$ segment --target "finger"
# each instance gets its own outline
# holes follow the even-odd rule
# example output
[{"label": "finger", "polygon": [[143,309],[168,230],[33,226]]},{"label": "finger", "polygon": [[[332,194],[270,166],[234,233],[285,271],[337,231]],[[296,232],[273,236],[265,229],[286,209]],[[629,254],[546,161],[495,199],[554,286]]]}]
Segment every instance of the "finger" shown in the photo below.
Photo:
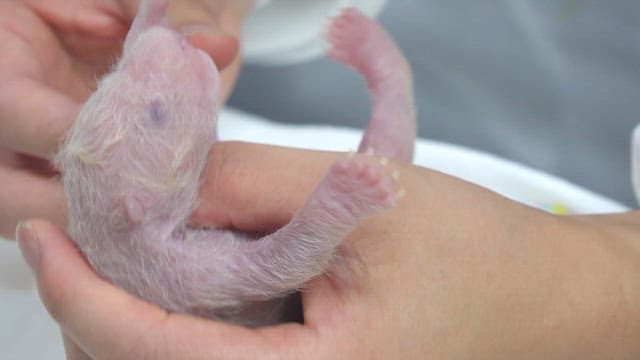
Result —
[{"label": "finger", "polygon": [[0,167],[0,179],[2,179],[2,186],[0,186],[0,205],[0,236],[7,238],[13,238],[16,225],[19,221],[34,217],[46,218],[60,226],[66,227],[67,222],[66,209],[62,185],[56,179],[39,177],[26,170]]},{"label": "finger", "polygon": [[0,143],[14,151],[45,158],[50,158],[55,153],[67,130],[79,111],[80,105],[59,92],[49,88],[36,81],[24,78],[5,82],[0,88],[0,135]]},{"label": "finger", "polygon": [[273,146],[238,142],[217,143],[212,148],[200,193],[200,204],[192,217],[192,222],[207,226],[231,227],[242,230],[253,231],[267,231],[285,224],[306,200],[330,165],[341,155],[337,153],[311,151]]},{"label": "finger", "polygon": [[256,357],[280,355],[298,347],[296,343],[307,337],[308,332],[300,325],[286,325],[258,330],[253,330],[178,314],[171,314],[138,299],[104,281],[94,273],[71,241],[61,230],[46,222],[34,220],[19,227],[17,231],[21,249],[27,261],[35,271],[41,298],[50,314],[58,322],[69,339],[92,358],[105,359],[128,359],[151,358],[165,359],[188,358]]},{"label": "finger", "polygon": [[92,0],[49,0],[45,2],[39,1],[32,1],[28,3],[28,6],[49,23],[59,29],[63,29],[70,32],[81,33],[92,37],[106,39],[121,39],[124,35],[126,31],[125,23],[121,9],[119,9],[115,2],[110,1]]},{"label": "finger", "polygon": [[50,178],[51,178],[59,174],[49,160],[20,153],[16,153],[10,150],[0,147],[0,167],[5,167],[11,169],[23,170],[32,173],[36,176]]},{"label": "finger", "polygon": [[237,38],[237,34],[231,33],[228,28],[226,29],[221,28],[220,19],[223,9],[219,6],[212,8],[207,6],[205,2],[191,1],[174,1],[171,7],[168,15],[172,26],[186,36],[192,45],[203,50],[211,56],[219,69],[225,69],[238,55],[239,47]]},{"label": "finger", "polygon": [[240,9],[237,3],[249,3],[247,0],[232,2],[219,1],[215,2],[180,0],[174,0],[170,8],[168,16],[172,27],[184,34],[192,45],[208,53],[222,72],[236,60],[239,54],[239,40],[242,21],[249,7]]}]

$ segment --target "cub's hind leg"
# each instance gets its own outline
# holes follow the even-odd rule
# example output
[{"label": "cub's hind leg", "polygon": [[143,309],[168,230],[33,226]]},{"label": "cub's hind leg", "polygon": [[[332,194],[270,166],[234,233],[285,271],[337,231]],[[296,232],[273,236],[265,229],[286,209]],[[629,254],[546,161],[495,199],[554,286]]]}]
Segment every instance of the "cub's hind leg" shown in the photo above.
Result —
[{"label": "cub's hind leg", "polygon": [[359,148],[359,152],[372,152],[376,155],[409,162],[413,159],[416,130],[416,117],[414,104],[412,75],[409,64],[390,36],[373,20],[368,18],[357,10],[348,7],[329,27],[327,38],[330,44],[329,53],[334,59],[351,67],[361,73],[370,89],[373,107],[372,116]]}]

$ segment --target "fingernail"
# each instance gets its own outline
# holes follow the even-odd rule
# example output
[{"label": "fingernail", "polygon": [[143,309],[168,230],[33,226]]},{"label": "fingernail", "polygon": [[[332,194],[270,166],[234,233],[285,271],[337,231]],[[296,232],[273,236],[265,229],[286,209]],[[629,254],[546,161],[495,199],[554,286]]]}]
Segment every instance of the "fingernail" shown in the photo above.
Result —
[{"label": "fingernail", "polygon": [[31,225],[27,222],[20,222],[16,228],[16,235],[15,235],[24,258],[27,263],[35,273],[38,271],[40,259],[39,241]]}]

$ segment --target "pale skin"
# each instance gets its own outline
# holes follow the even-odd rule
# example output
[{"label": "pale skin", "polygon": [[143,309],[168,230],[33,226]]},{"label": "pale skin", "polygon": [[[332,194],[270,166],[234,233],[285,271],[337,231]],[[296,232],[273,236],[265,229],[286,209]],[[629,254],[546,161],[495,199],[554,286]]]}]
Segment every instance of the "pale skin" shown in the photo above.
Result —
[{"label": "pale skin", "polygon": [[[40,6],[58,10],[63,3],[88,11],[77,17],[37,11],[26,1],[0,1],[1,51],[17,55],[0,58],[0,94],[0,142],[6,150],[1,157],[0,232],[9,238],[18,220],[37,217],[47,219],[30,221],[18,231],[25,254],[37,247],[39,256],[26,256],[35,268],[42,299],[54,318],[60,323],[70,359],[207,358],[252,358],[269,356],[287,358],[380,358],[636,358],[640,351],[637,340],[640,336],[640,214],[561,218],[543,214],[451,177],[410,165],[390,164],[401,173],[400,185],[408,195],[394,211],[363,224],[346,242],[350,250],[358,254],[364,268],[349,286],[341,286],[325,276],[310,284],[303,296],[305,324],[250,330],[184,315],[171,314],[138,300],[100,279],[87,265],[61,229],[66,223],[61,187],[51,179],[46,163],[83,100],[88,96],[94,75],[104,72],[119,49],[119,43],[136,8],[135,1],[40,1]],[[286,223],[307,197],[323,173],[341,155],[243,144],[219,144],[214,147],[206,183],[202,190],[203,205],[194,216],[195,223],[229,225],[247,231],[271,230]],[[197,1],[172,4],[176,25],[181,17],[208,21],[233,36],[245,8],[217,7],[205,13]],[[211,36],[191,39],[217,55],[236,51],[234,39],[217,32]],[[230,90],[239,63],[235,55],[215,60],[230,75],[225,82]],[[88,52],[81,52],[88,43],[95,44]]]}]

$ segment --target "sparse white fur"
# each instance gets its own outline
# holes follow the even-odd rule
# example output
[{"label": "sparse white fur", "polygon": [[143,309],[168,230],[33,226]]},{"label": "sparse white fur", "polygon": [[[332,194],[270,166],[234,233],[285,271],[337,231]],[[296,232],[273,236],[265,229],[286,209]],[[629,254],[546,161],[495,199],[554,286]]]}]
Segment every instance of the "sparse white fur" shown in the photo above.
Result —
[{"label": "sparse white fur", "polygon": [[[70,217],[69,232],[91,264],[102,276],[132,293],[168,310],[221,318],[251,326],[270,324],[281,320],[281,298],[327,270],[340,243],[361,220],[392,207],[398,199],[393,177],[385,171],[387,161],[373,160],[363,154],[347,157],[334,164],[305,205],[287,225],[272,234],[256,239],[245,234],[224,230],[189,228],[186,223],[197,204],[198,191],[211,144],[216,140],[216,119],[219,77],[214,65],[208,55],[190,46],[183,37],[163,25],[168,0],[145,0],[126,40],[123,57],[112,73],[106,76],[81,111],[55,161],[62,170]],[[415,130],[415,118],[395,115],[413,113],[404,108],[410,99],[386,104],[379,103],[375,125],[366,132],[366,140],[391,151],[386,156],[401,160],[411,160]],[[390,53],[382,69],[367,70],[366,76],[385,83],[373,96],[384,96],[383,89],[397,87],[410,97],[411,91],[404,72],[392,77],[386,66],[393,68],[403,58],[378,27],[359,13],[345,13],[340,26],[357,30],[363,24],[373,29],[370,42],[379,42],[379,53]],[[386,141],[385,127],[394,127],[399,124],[406,132]],[[366,69],[368,54],[353,54],[361,64]],[[345,36],[345,44],[335,40],[337,46],[345,46],[353,40]],[[347,47],[341,53],[344,61],[350,60]]]}]

